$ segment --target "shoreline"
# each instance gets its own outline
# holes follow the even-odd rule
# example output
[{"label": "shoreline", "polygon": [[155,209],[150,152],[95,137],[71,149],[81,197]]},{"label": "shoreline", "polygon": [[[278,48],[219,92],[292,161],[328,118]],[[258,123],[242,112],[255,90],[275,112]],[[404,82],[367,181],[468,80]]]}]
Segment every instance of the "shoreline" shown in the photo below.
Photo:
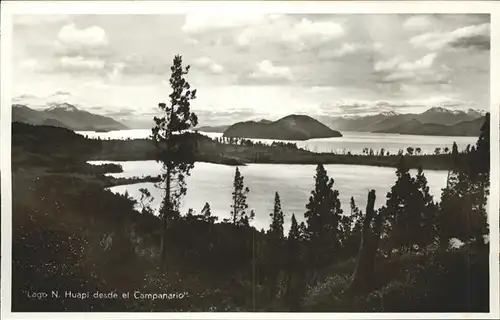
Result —
[{"label": "shoreline", "polygon": [[[299,166],[313,166],[318,165],[315,163],[267,163],[263,162],[257,163],[246,163],[239,165],[232,165],[220,163],[211,162],[207,161],[195,161],[195,166],[197,162],[198,163],[204,163],[218,165],[237,166],[260,165],[276,165]],[[156,160],[91,160],[87,162],[90,165],[95,165],[89,162],[100,161],[112,164],[119,164],[125,162],[141,162],[152,161],[156,162]],[[355,166],[372,167],[389,168],[393,168],[393,166],[387,165],[379,165],[375,164],[371,165],[367,164],[359,164],[337,163],[322,163],[325,165],[348,165]],[[129,179],[137,179],[139,180],[144,179],[156,179],[156,177],[151,176],[147,176],[142,178],[135,177]],[[426,171],[448,171],[448,169],[426,169]],[[103,172],[105,174],[112,173],[114,172]],[[416,170],[418,168],[409,168],[412,170]],[[115,179],[121,179],[120,177]]]},{"label": "shoreline", "polygon": [[[348,165],[361,165],[379,167],[397,167],[400,155],[379,156],[375,155],[350,155],[326,153],[318,153],[301,149],[265,146],[258,147],[215,145],[199,151],[195,158],[195,162],[204,162],[223,165],[236,166],[244,166],[250,164],[270,164],[293,165],[341,164]],[[105,150],[86,159],[88,161],[106,161],[115,162],[138,161],[157,161],[154,149],[147,147],[139,152],[130,152],[135,149],[134,144],[143,144],[133,140],[122,142],[118,140],[110,140],[111,144],[122,145],[110,152]],[[412,155],[404,154],[405,158],[409,167],[415,169],[421,167],[428,170],[448,170],[452,164],[451,154],[429,155]]]}]

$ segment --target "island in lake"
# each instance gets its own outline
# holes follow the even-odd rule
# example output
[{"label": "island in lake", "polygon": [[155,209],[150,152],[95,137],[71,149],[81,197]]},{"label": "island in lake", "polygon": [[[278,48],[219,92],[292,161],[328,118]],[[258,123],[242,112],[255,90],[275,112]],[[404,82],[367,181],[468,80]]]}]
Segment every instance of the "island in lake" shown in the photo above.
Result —
[{"label": "island in lake", "polygon": [[342,137],[341,133],[330,128],[317,120],[305,115],[290,115],[273,122],[264,120],[257,122],[253,121],[241,122],[234,124],[224,131],[223,137],[243,138],[264,139],[287,140],[304,140],[320,138]]}]

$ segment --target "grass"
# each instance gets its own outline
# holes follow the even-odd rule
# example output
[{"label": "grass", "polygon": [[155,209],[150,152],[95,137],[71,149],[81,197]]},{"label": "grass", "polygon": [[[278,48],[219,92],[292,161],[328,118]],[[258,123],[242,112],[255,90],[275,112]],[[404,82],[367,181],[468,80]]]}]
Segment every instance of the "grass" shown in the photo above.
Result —
[{"label": "grass", "polygon": [[407,254],[390,258],[382,258],[377,262],[375,274],[376,279],[374,287],[366,294],[355,296],[346,295],[345,290],[349,284],[350,270],[355,266],[351,259],[332,267],[329,271],[330,275],[309,290],[303,303],[303,309],[319,312],[333,311],[338,312],[450,312],[489,312],[489,263],[487,247],[476,249],[464,247],[460,250],[427,255]]}]

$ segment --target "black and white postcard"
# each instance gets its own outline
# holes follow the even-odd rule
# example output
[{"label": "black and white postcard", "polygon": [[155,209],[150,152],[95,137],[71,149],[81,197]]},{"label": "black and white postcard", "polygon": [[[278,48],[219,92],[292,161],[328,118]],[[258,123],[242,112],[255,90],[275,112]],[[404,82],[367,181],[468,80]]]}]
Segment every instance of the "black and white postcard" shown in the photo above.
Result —
[{"label": "black and white postcard", "polygon": [[2,3],[2,103],[1,107],[2,203],[2,319],[39,319],[232,318],[266,317],[302,319],[364,317],[376,318],[447,317],[498,318],[498,214],[498,158],[499,52],[499,4],[492,2],[233,2],[10,2]]}]

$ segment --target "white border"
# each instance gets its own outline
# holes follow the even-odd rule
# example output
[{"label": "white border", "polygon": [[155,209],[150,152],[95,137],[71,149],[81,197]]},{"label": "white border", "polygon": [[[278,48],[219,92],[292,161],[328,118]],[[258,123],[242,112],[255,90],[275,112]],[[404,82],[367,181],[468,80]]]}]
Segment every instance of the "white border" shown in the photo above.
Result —
[{"label": "white border", "polygon": [[1,3],[0,38],[1,47],[0,56],[1,63],[0,70],[1,79],[0,84],[1,101],[0,110],[0,159],[1,181],[1,226],[2,230],[1,253],[1,301],[0,299],[2,316],[0,318],[4,318],[3,313],[6,309],[6,305],[10,306],[10,294],[5,294],[10,291],[11,268],[10,264],[11,260],[11,212],[11,145],[11,78],[6,76],[11,74],[11,51],[10,43],[12,28],[9,15],[5,14],[5,8],[4,3]]},{"label": "white border", "polygon": [[[257,317],[263,317],[271,319],[321,319],[344,318],[375,319],[426,319],[431,318],[454,319],[462,318],[481,319],[499,319],[499,212],[499,139],[500,73],[500,4],[493,1],[379,1],[313,2],[223,2],[133,1],[122,2],[98,1],[34,2],[10,1],[1,3],[1,126],[1,145],[2,231],[2,262],[1,293],[2,319],[135,319],[191,319],[195,318],[208,319],[253,319]],[[491,139],[491,187],[489,215],[490,221],[490,313],[473,314],[453,313],[440,314],[436,313],[256,313],[11,313],[11,281],[11,228],[12,224],[11,209],[11,164],[10,160],[11,148],[11,55],[10,41],[12,37],[11,30],[11,15],[16,14],[177,14],[191,12],[207,12],[207,10],[228,13],[234,12],[271,13],[424,13],[491,13],[491,81],[490,85]]]},{"label": "white border", "polygon": [[494,312],[500,319],[499,312],[500,299],[499,296],[499,260],[500,256],[499,241],[500,189],[500,181],[499,170],[500,160],[499,156],[500,140],[499,134],[500,92],[500,26],[500,8],[497,4],[495,11],[491,15],[491,23],[490,80],[490,115],[491,119],[490,128],[490,163],[491,167],[490,176],[490,205],[489,209],[490,241],[490,312]]}]

